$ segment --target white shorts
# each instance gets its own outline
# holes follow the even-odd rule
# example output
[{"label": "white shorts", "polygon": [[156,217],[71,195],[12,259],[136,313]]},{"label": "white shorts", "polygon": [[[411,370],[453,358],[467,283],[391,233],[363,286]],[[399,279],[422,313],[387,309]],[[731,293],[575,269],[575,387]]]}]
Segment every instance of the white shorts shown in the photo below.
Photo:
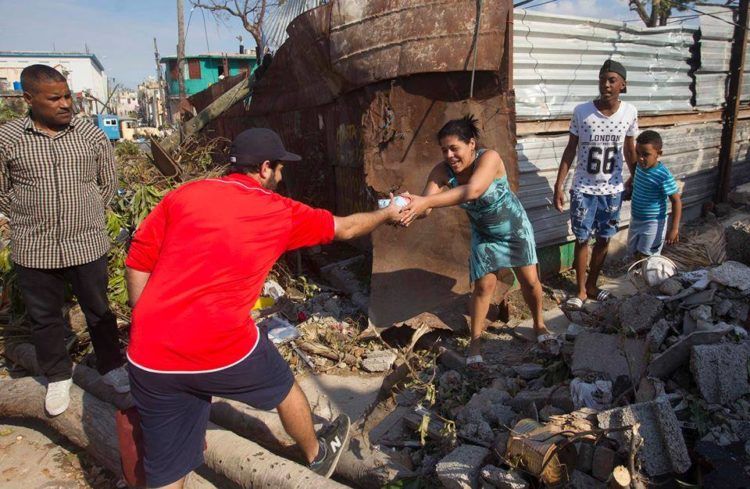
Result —
[{"label": "white shorts", "polygon": [[628,253],[632,255],[638,253],[648,256],[661,254],[660,253],[664,244],[667,228],[667,218],[660,220],[640,221],[635,219],[631,219],[628,234]]}]

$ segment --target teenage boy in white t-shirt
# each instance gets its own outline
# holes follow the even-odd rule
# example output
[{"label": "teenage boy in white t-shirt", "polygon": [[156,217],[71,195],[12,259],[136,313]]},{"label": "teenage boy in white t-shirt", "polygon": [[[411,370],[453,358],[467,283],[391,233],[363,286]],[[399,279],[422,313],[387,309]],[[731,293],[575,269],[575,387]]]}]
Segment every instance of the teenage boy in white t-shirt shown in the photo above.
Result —
[{"label": "teenage boy in white t-shirt", "polygon": [[[631,174],[634,175],[635,155],[634,139],[638,131],[637,111],[633,105],[619,100],[619,94],[626,92],[626,70],[620,63],[607,59],[601,68],[599,76],[599,99],[576,106],[570,125],[570,134],[568,143],[561,160],[554,191],[554,206],[562,213],[564,202],[564,182],[574,159],[578,155],[571,192],[570,213],[573,233],[576,237],[575,252],[575,264],[578,292],[565,303],[569,308],[580,308],[587,299],[604,301],[610,293],[597,287],[597,280],[608,250],[609,240],[617,232],[623,189],[631,187],[632,177],[624,184],[622,175],[623,163],[627,164]],[[588,243],[592,235],[597,236],[590,260]]]}]

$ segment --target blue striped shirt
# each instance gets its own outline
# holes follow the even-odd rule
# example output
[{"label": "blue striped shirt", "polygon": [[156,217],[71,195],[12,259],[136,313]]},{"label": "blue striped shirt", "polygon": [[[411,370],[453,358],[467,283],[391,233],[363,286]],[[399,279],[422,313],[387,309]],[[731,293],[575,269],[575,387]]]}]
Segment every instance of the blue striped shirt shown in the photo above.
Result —
[{"label": "blue striped shirt", "polygon": [[666,166],[660,162],[651,169],[643,169],[637,164],[633,186],[631,214],[633,218],[643,221],[650,220],[660,220],[666,218],[668,197],[679,192],[676,180]]}]

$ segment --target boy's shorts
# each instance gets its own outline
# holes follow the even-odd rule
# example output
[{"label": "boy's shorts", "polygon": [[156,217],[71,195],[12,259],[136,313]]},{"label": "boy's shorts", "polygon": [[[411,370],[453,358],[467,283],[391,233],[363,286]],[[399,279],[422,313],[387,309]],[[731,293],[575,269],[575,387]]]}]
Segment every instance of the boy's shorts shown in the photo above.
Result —
[{"label": "boy's shorts", "polygon": [[640,221],[635,219],[631,219],[628,235],[628,253],[632,255],[639,253],[646,256],[657,255],[661,252],[665,239],[667,228],[667,219],[658,220]]},{"label": "boy's shorts", "polygon": [[140,416],[144,447],[144,468],[148,487],[160,487],[176,482],[204,463],[203,454],[205,434],[210,413],[212,396],[218,396],[242,402],[259,409],[268,410],[274,409],[286,398],[294,383],[294,377],[288,365],[264,332],[260,331],[257,345],[254,351],[238,364],[215,372],[178,374],[150,372],[139,368],[131,363],[128,368],[132,394]]},{"label": "boy's shorts", "polygon": [[617,233],[619,221],[620,210],[622,202],[622,193],[607,195],[593,195],[571,190],[570,207],[571,224],[573,233],[579,242],[586,242],[591,238],[592,234],[599,238],[610,239]]}]

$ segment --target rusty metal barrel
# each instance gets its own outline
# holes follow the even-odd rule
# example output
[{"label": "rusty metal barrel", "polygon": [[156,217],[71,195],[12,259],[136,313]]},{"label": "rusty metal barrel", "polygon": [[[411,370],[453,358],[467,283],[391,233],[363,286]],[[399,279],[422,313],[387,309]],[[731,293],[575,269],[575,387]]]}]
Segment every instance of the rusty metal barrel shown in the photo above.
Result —
[{"label": "rusty metal barrel", "polygon": [[567,438],[531,419],[522,419],[516,424],[511,433],[507,448],[506,456],[512,463],[518,463],[519,467],[538,478],[549,487],[558,487],[569,481],[577,460],[577,452],[573,444],[567,443]]}]

